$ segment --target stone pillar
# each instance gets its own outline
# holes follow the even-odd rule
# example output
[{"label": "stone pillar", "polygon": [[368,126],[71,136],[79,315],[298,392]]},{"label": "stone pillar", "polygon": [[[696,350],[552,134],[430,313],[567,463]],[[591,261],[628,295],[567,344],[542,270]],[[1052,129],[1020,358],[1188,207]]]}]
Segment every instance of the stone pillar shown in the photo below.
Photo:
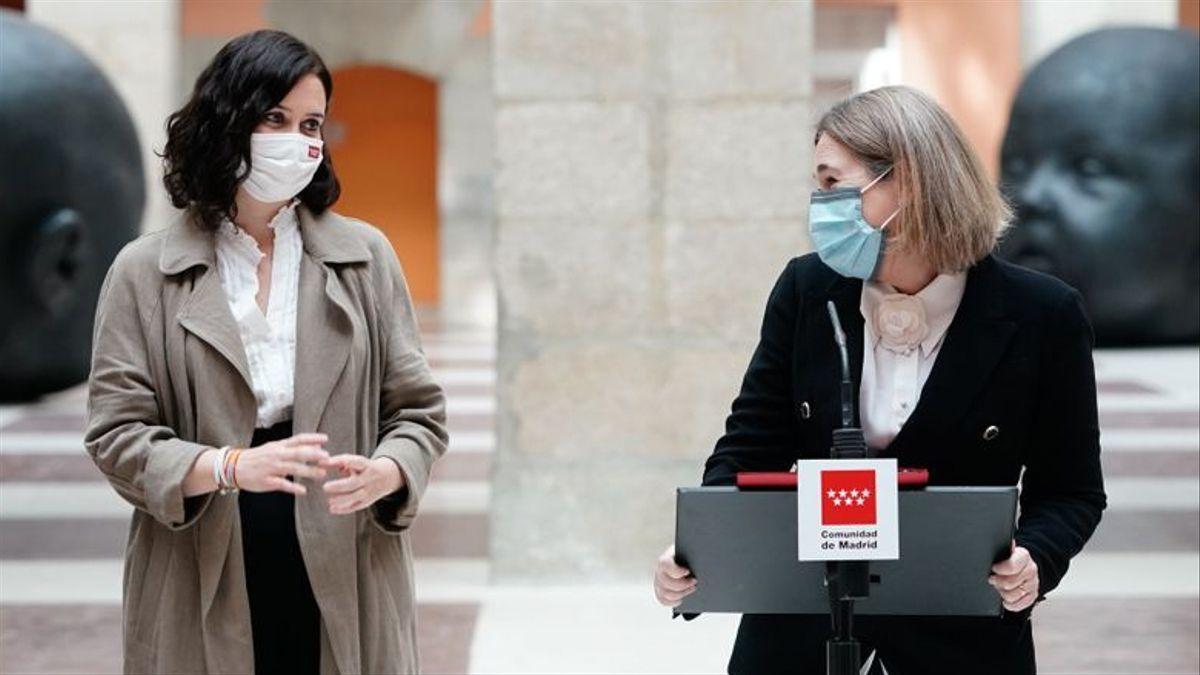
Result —
[{"label": "stone pillar", "polygon": [[477,21],[465,31],[467,36],[439,81],[438,134],[438,187],[440,211],[441,291],[440,317],[446,326],[495,329],[496,321],[496,297],[490,257],[494,246],[493,228],[494,118],[492,88],[491,33]]},{"label": "stone pillar", "polygon": [[161,151],[166,139],[165,128],[167,116],[178,106],[177,87],[179,40],[179,8],[177,0],[159,0],[152,2],[133,0],[112,0],[104,2],[92,2],[81,0],[28,0],[26,7],[29,20],[53,29],[69,39],[97,64],[111,82],[129,110],[139,136],[146,180],[146,206],[142,221],[142,231],[156,230],[166,226],[176,216],[162,185],[162,163],[154,151]]},{"label": "stone pillar", "polygon": [[554,2],[495,2],[497,283],[500,301],[498,454],[493,496],[492,553],[496,580],[613,581],[645,573],[673,536],[675,486],[697,484],[743,374],[771,286],[789,259],[809,249],[805,231],[811,168],[811,2],[746,3]]}]

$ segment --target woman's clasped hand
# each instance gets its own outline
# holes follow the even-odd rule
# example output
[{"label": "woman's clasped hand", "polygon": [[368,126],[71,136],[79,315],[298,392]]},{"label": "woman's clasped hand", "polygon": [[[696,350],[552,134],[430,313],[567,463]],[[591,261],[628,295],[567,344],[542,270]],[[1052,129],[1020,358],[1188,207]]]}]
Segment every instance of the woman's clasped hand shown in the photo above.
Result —
[{"label": "woman's clasped hand", "polygon": [[332,455],[323,448],[329,436],[318,433],[301,433],[286,439],[266,443],[243,451],[238,457],[234,468],[237,485],[241,489],[253,492],[283,491],[296,495],[306,495],[308,489],[296,478],[306,478],[318,481],[326,478],[330,470],[336,471],[338,476],[321,484],[328,497],[329,509],[332,514],[347,514],[366,508],[379,499],[400,489],[404,484],[403,475],[395,462],[386,458],[371,459],[354,453]]}]

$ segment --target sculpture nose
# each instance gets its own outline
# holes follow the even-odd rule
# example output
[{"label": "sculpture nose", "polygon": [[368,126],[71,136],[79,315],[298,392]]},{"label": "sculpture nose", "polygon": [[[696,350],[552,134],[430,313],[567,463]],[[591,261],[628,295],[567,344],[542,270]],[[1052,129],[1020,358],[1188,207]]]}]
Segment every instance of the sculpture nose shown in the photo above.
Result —
[{"label": "sculpture nose", "polygon": [[1014,194],[1020,220],[1025,221],[1042,216],[1051,215],[1055,209],[1052,191],[1056,177],[1052,168],[1048,163],[1044,162],[1038,164],[1024,179]]}]

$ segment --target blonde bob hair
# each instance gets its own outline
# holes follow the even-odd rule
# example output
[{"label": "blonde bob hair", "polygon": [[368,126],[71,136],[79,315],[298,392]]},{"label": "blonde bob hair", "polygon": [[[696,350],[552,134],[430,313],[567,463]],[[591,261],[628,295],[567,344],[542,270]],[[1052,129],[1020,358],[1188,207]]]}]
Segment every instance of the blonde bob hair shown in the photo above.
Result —
[{"label": "blonde bob hair", "polygon": [[929,96],[908,86],[888,86],[857,94],[835,105],[818,120],[814,144],[824,133],[848,149],[877,176],[890,166],[899,191],[900,212],[895,221],[897,241],[903,248],[921,253],[941,274],[965,270],[992,252],[1011,221],[1012,212],[975,153],[952,118]]}]

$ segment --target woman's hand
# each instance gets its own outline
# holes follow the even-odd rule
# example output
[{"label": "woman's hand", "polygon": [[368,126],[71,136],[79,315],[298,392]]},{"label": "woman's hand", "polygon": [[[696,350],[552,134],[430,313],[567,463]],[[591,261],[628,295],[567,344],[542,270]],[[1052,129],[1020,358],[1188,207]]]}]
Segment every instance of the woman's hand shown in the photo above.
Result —
[{"label": "woman's hand", "polygon": [[1039,595],[1039,579],[1037,566],[1025,547],[1016,546],[1014,541],[1012,552],[1009,558],[992,566],[992,573],[987,581],[996,588],[1003,600],[1003,606],[1010,611],[1018,612],[1032,605]]},{"label": "woman's hand", "polygon": [[323,488],[329,498],[329,509],[332,514],[349,514],[367,507],[381,498],[399,490],[404,486],[404,478],[397,464],[390,459],[383,457],[372,459],[356,454],[334,455],[321,465],[338,469],[343,477],[324,483]]},{"label": "woman's hand", "polygon": [[239,489],[255,492],[282,491],[298,495],[306,495],[306,488],[300,483],[289,480],[288,476],[316,479],[323,478],[326,474],[325,469],[313,465],[328,460],[330,456],[322,447],[329,438],[323,433],[302,433],[283,440],[270,442],[245,450],[238,456],[236,464],[236,481]]},{"label": "woman's hand", "polygon": [[682,599],[694,592],[698,581],[692,576],[690,570],[679,565],[675,561],[675,549],[672,544],[660,557],[657,563],[654,580],[654,589],[656,598],[660,604],[669,607],[676,607],[681,603]]}]

